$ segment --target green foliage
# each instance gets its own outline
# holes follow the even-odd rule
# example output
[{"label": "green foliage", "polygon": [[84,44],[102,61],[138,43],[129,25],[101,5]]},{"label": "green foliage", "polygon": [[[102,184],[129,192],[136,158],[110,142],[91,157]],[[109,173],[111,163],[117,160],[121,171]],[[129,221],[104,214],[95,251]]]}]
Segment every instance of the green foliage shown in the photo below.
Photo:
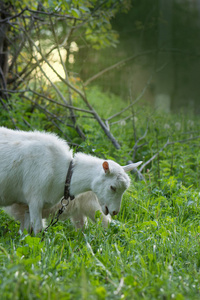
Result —
[{"label": "green foliage", "polygon": [[[25,10],[24,14],[28,17],[27,20],[26,26],[28,26],[30,14],[35,11],[35,15],[40,15],[44,18],[46,14],[58,14],[63,15],[70,19],[68,21],[68,26],[72,27],[75,24],[73,18],[76,18],[77,23],[82,29],[81,33],[88,43],[89,43],[96,49],[98,49],[110,46],[116,46],[117,41],[118,37],[116,31],[112,30],[111,19],[120,11],[127,12],[130,7],[130,0],[122,1],[117,1],[111,0],[107,1],[97,0],[90,1],[84,0],[79,1],[75,0],[44,0],[42,1],[10,1],[13,6],[13,12],[10,8],[11,15],[15,15],[17,11],[17,13],[22,13],[23,10]],[[16,26],[15,30],[15,35],[21,32],[20,31],[21,26],[23,26],[26,18],[19,20],[19,32]],[[66,23],[61,21],[57,23],[59,27],[66,27]],[[50,39],[47,32],[49,30],[48,25],[45,30],[47,35],[46,38]],[[37,32],[33,34],[38,38],[38,34]],[[44,34],[44,28],[42,33],[40,34]],[[11,30],[12,34],[14,32]]]}]

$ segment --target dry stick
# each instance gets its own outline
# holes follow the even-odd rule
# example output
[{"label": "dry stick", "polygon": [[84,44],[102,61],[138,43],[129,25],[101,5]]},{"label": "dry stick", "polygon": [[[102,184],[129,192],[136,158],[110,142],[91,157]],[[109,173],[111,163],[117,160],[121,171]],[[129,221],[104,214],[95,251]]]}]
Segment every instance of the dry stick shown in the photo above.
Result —
[{"label": "dry stick", "polygon": [[123,113],[129,109],[141,99],[149,85],[153,76],[154,75],[151,75],[148,80],[146,85],[143,89],[139,96],[137,97],[135,101],[131,102],[128,106],[121,111],[108,118],[107,117],[107,121],[108,121],[118,116]]},{"label": "dry stick", "polygon": [[[64,83],[78,94],[80,95],[82,99],[85,99],[85,95],[78,89],[75,87],[65,79],[56,71],[43,54],[40,50],[35,43],[27,33],[25,31],[25,33],[28,37],[28,38],[31,42],[37,51],[41,56],[42,58],[47,64],[51,69],[58,77]],[[55,89],[63,101],[63,102],[67,104],[67,102],[66,100],[61,93],[54,84],[52,83],[43,70],[41,70],[42,72],[51,84],[53,84],[52,86],[56,88]],[[36,56],[35,59],[39,62]],[[41,69],[41,66],[38,67]]]},{"label": "dry stick", "polygon": [[195,136],[197,137],[192,137],[187,139],[176,141],[172,142],[174,141],[170,142],[169,141],[169,145],[170,145],[178,143],[184,143],[192,140],[199,139],[200,137],[200,136]]},{"label": "dry stick", "polygon": [[[21,52],[22,52],[23,47],[25,46],[26,49],[26,41],[25,36],[22,31],[21,35],[20,33],[21,39],[21,41],[19,45],[17,50],[16,51],[16,46],[10,39],[9,44],[13,45],[15,50],[15,54],[12,59],[12,62],[9,68],[10,72],[13,69],[14,65],[16,62],[19,55],[22,56]],[[31,32],[34,24],[34,21],[31,17],[31,20],[28,28],[27,29],[26,23],[22,15],[22,19],[24,26],[24,27],[27,32]],[[24,73],[28,67],[28,66],[30,63],[31,62],[27,63],[23,70],[18,74],[24,74]],[[12,26],[15,28],[15,25],[11,24],[9,25]],[[22,59],[26,59],[25,57]],[[32,61],[32,58],[31,59]],[[21,75],[20,76],[21,78]]]},{"label": "dry stick", "polygon": [[[159,151],[156,153],[158,153],[157,158],[157,162],[158,168],[157,169],[158,181],[157,182],[159,187],[160,185],[160,160]],[[158,131],[156,131],[156,141],[157,151],[158,149]]]},{"label": "dry stick", "polygon": [[[148,130],[148,125],[147,123],[147,127],[145,132],[144,135],[137,140],[136,140],[135,144],[129,153],[129,156],[133,150],[133,162],[136,154],[137,149],[141,147],[141,144],[139,147],[138,144],[139,142],[146,137]],[[147,143],[142,144],[144,145]]]},{"label": "dry stick", "polygon": [[[14,81],[15,82],[19,77],[20,81],[19,83],[15,83],[15,87],[19,86],[22,81],[28,76],[30,75],[33,70],[37,67],[37,64],[33,64],[33,66],[31,70],[26,73],[25,73],[31,63],[33,57],[32,55],[30,60],[29,58],[29,62],[26,57],[20,52],[19,54],[24,62],[26,62],[25,66],[22,71],[16,74],[15,77],[14,77],[10,79],[8,77],[8,82],[11,83]],[[14,56],[12,59],[12,62],[9,68],[9,69],[12,68],[16,58]],[[9,44],[14,45],[12,46],[16,47],[13,42],[9,40]],[[12,28],[16,29],[16,26],[12,24],[10,24],[10,27],[14,27]],[[30,52],[29,49],[26,49],[29,53]],[[26,48],[26,42],[24,45],[25,47]],[[20,51],[19,47],[18,49],[18,50]],[[31,25],[30,28],[32,28]],[[21,77],[24,76],[23,78]],[[22,31],[23,33],[23,30]],[[26,31],[27,33],[27,30]]]},{"label": "dry stick", "polygon": [[113,122],[109,124],[107,121],[106,119],[107,125],[108,126],[109,126],[113,125],[118,124],[129,119],[133,117],[133,115],[130,115],[126,117],[117,121]]},{"label": "dry stick", "polygon": [[172,176],[173,165],[174,161],[174,143],[172,146],[172,150],[171,163],[170,172],[170,176]]},{"label": "dry stick", "polygon": [[158,154],[164,150],[164,148],[165,148],[169,145],[177,144],[181,143],[185,143],[192,140],[199,139],[200,139],[200,136],[195,136],[197,137],[194,137],[187,139],[176,141],[169,142],[169,138],[167,141],[165,145],[155,154],[147,161],[140,167],[139,172],[143,172],[142,171],[146,165],[147,165],[156,158]]},{"label": "dry stick", "polygon": [[71,109],[73,109],[73,110],[82,112],[86,113],[91,114],[93,115],[93,111],[91,110],[82,109],[71,105],[61,103],[54,100],[44,95],[34,91],[30,89],[26,91],[30,91],[35,94],[42,98],[43,98],[51,102],[56,104],[57,105]]},{"label": "dry stick", "polygon": [[[53,122],[53,125],[59,129],[59,132],[60,130],[65,137],[69,144],[73,144],[67,140],[69,140],[69,138],[65,133],[60,127],[59,125],[58,127],[58,125],[55,121],[51,119],[52,120],[50,120],[52,124]],[[50,119],[48,116],[46,117],[49,119]]]},{"label": "dry stick", "polygon": [[[48,117],[48,113],[52,118],[54,118],[61,123],[65,124],[67,126],[74,128],[72,125],[69,125],[64,122],[54,114],[49,111],[45,108],[40,105],[39,104],[28,97],[23,95],[22,97],[23,97],[28,100],[34,104],[38,107],[45,112],[47,119],[48,119],[53,123],[55,127],[57,127],[60,132],[64,135],[67,140],[69,144],[76,146],[79,146],[76,144],[72,143],[70,138],[65,134],[58,124]],[[23,117],[24,122],[28,122],[24,119]],[[29,122],[28,125],[30,125]]]},{"label": "dry stick", "polygon": [[[4,73],[1,66],[0,67],[0,75],[2,80],[2,84],[5,90],[6,90],[6,81]],[[6,102],[8,99],[7,98],[7,94],[5,93],[6,100],[5,98]]]},{"label": "dry stick", "polygon": [[128,58],[124,59],[121,61],[105,69],[96,74],[87,80],[85,81],[84,86],[86,86],[91,82],[101,76],[107,72],[119,67],[121,67],[128,62],[137,58],[141,56],[152,54],[154,54],[158,52],[172,52],[179,53],[184,55],[188,55],[192,56],[199,57],[199,54],[189,53],[191,52],[185,52],[179,49],[175,49],[171,48],[173,49],[158,49],[145,51],[138,54],[132,56]]},{"label": "dry stick", "polygon": [[27,18],[35,17],[34,16],[35,13],[38,17],[39,14],[43,14],[44,15],[58,17],[66,19],[66,18],[69,19],[83,20],[69,15],[63,15],[52,12],[48,12],[50,13],[43,11],[33,10],[28,8],[27,6],[26,8],[21,10],[21,12],[13,16],[8,17],[4,19],[0,20],[0,23],[6,23],[11,21],[9,20],[15,19],[19,17],[26,11],[30,12],[34,15],[30,16],[27,16]]},{"label": "dry stick", "polygon": [[[135,124],[135,120],[134,115],[135,117],[135,112],[133,108],[133,105],[131,108],[133,118],[132,119],[133,130],[134,136],[135,144],[133,148],[133,152],[132,159],[134,162],[136,154],[138,148],[137,145],[138,144],[137,137],[137,132]],[[131,86],[129,89],[130,97],[131,102],[130,100],[131,103],[132,101],[132,95]]]},{"label": "dry stick", "polygon": [[[15,121],[14,120],[7,106],[4,102],[1,96],[0,97],[0,101],[3,107],[7,112],[15,128],[18,129],[18,128]],[[4,88],[5,89],[1,89],[0,91],[6,94],[4,94],[6,97],[6,102],[8,99],[7,95],[8,91],[6,88],[6,84],[3,72],[1,66],[0,68],[0,75],[1,75]]]},{"label": "dry stick", "polygon": [[150,75],[149,79],[148,79],[146,84],[139,96],[137,97],[135,101],[131,102],[130,105],[129,105],[121,111],[115,114],[107,119],[106,120],[107,124],[108,122],[108,121],[114,118],[128,110],[130,108],[141,99],[144,94],[145,94],[146,90],[148,87],[151,81],[154,74],[162,70],[166,65],[166,63],[164,64],[154,72]]},{"label": "dry stick", "polygon": [[35,101],[24,95],[22,95],[22,97],[33,103],[35,105],[41,110],[45,112],[46,116],[47,114],[49,115],[53,118],[57,120],[59,122],[69,127],[74,128],[74,126],[70,124],[67,124],[63,121],[56,115],[51,112],[47,109],[42,106]]},{"label": "dry stick", "polygon": [[7,106],[1,98],[0,96],[0,101],[3,107],[7,112],[9,116],[9,117],[11,120],[15,128],[18,129],[18,128],[15,121],[14,120],[11,114],[10,115],[10,111]]},{"label": "dry stick", "polygon": [[85,95],[83,99],[86,104],[93,112],[95,119],[97,120],[104,132],[111,141],[113,145],[114,145],[116,149],[120,149],[121,147],[117,140],[115,138],[109,130],[108,128],[97,113],[89,103],[87,100],[86,96]]},{"label": "dry stick", "polygon": [[43,74],[47,80],[48,80],[59,96],[67,106],[68,103],[67,101],[60,91],[56,86],[50,79],[46,74],[43,69],[39,63],[39,62],[36,56],[35,57],[35,58],[38,64],[38,66],[40,70]]},{"label": "dry stick", "polygon": [[0,91],[6,91],[10,93],[15,93],[20,94],[28,92],[32,92],[34,94],[38,95],[38,96],[47,100],[51,102],[56,104],[56,105],[64,107],[78,111],[90,114],[93,114],[93,111],[79,108],[74,106],[69,105],[58,102],[48,97],[43,94],[41,94],[29,88],[30,89],[16,91],[14,90],[8,90],[0,89]]},{"label": "dry stick", "polygon": [[23,116],[22,119],[24,121],[25,125],[29,127],[30,128],[32,129],[30,130],[36,129],[32,127],[34,126],[31,126],[31,125]]},{"label": "dry stick", "polygon": [[165,145],[155,154],[146,162],[140,167],[139,172],[143,172],[142,171],[146,165],[147,165],[157,157],[160,152],[162,152],[165,147],[169,145],[169,139],[168,139]]},{"label": "dry stick", "polygon": [[[48,81],[49,81],[52,86],[56,91],[57,93],[66,105],[67,104],[69,103],[67,101],[60,91],[56,86],[50,79],[46,74],[41,66],[37,57],[37,55],[35,55],[34,58],[36,61],[40,70]],[[54,72],[61,80],[61,78],[63,79],[58,73],[52,66],[43,54],[35,43],[31,38],[27,32],[25,30],[25,33],[27,36],[29,40],[36,49],[39,54],[40,54],[42,58],[47,64]]]},{"label": "dry stick", "polygon": [[86,81],[85,80],[84,86],[86,86],[92,81],[96,79],[101,76],[107,72],[112,70],[118,67],[121,67],[122,66],[131,60],[133,60],[141,56],[148,55],[146,54],[151,54],[155,53],[155,50],[150,50],[148,51],[142,52],[138,54],[132,56],[128,58],[124,59],[121,61],[103,70],[93,76]]}]

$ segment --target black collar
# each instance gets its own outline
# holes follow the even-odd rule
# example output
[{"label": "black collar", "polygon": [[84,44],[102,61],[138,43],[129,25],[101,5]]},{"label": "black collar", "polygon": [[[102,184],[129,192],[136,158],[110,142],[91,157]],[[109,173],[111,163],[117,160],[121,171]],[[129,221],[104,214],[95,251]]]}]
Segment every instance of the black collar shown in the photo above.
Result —
[{"label": "black collar", "polygon": [[72,173],[73,169],[72,171],[73,159],[70,163],[67,174],[65,183],[64,194],[64,198],[66,201],[69,197],[72,201],[75,197],[72,195],[70,195],[70,193],[69,189],[72,175]]}]

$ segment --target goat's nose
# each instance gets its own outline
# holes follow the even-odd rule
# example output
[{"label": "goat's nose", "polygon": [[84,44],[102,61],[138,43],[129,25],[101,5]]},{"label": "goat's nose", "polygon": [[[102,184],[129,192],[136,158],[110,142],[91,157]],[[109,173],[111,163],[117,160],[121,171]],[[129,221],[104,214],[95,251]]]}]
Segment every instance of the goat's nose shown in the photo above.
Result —
[{"label": "goat's nose", "polygon": [[119,213],[117,211],[113,211],[113,215],[117,215]]}]

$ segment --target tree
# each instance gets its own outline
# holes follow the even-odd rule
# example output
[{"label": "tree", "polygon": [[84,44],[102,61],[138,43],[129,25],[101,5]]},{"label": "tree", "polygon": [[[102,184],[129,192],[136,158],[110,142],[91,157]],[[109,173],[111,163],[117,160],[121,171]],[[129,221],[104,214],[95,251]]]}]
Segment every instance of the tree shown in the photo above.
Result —
[{"label": "tree", "polygon": [[[48,111],[46,107],[49,102],[67,109],[64,113],[67,120],[66,126],[73,128],[80,137],[84,139],[85,135],[76,121],[75,111],[81,111],[92,115],[97,121],[108,137],[118,149],[120,146],[98,114],[88,102],[85,92],[79,83],[79,77],[70,73],[70,65],[72,57],[73,45],[76,41],[77,48],[86,45],[97,49],[110,46],[114,46],[117,42],[117,33],[112,29],[111,20],[119,10],[127,10],[130,4],[130,0],[124,1],[116,1],[112,0],[108,1],[98,0],[89,1],[83,0],[79,1],[75,0],[71,1],[57,0],[54,1],[48,0],[33,2],[9,0],[11,1],[1,1],[1,17],[0,22],[2,38],[0,42],[1,59],[0,70],[1,77],[0,78],[0,100],[3,107],[8,113],[14,126],[18,127],[11,113],[13,104],[9,103],[12,95],[17,93],[24,101],[28,101],[33,104],[28,108],[32,112],[36,108],[42,111],[61,131],[61,128],[56,124],[55,120],[62,123],[62,118],[55,115],[53,111]],[[88,109],[82,108],[74,107],[73,102],[73,98],[79,96]],[[52,73],[62,82],[67,92],[67,98],[63,93],[63,88],[59,89],[59,84],[55,83],[51,78]],[[63,71],[58,70],[53,63],[53,55],[56,53],[60,61],[59,68]],[[31,126],[27,120],[23,119],[27,126]],[[52,100],[52,93],[57,100]],[[52,88],[46,89],[47,84]]]}]

